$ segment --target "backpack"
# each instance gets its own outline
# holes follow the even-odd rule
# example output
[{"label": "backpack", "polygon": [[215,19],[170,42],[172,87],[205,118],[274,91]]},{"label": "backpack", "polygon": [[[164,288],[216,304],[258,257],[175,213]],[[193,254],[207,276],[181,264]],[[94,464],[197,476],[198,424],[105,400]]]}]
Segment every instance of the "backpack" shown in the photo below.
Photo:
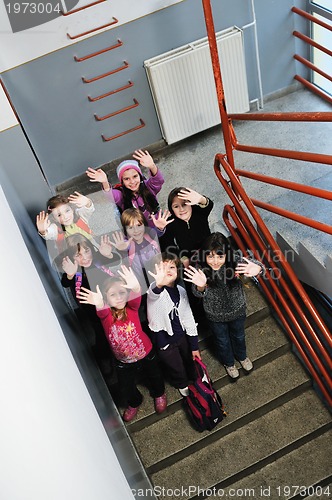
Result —
[{"label": "backpack", "polygon": [[196,381],[188,386],[189,395],[185,397],[183,402],[185,411],[194,429],[200,432],[207,430],[211,431],[226,415],[221,398],[214,388],[211,380],[208,374],[206,366],[196,357],[194,361],[197,377]]}]

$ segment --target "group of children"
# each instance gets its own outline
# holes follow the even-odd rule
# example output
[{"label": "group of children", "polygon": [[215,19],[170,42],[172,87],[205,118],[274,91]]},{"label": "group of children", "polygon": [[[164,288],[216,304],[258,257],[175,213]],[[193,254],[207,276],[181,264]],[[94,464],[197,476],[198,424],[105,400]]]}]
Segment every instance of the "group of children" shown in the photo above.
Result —
[{"label": "group of children", "polygon": [[[185,398],[188,394],[188,384],[195,378],[194,357],[201,358],[198,342],[197,322],[205,317],[213,334],[217,355],[231,380],[235,381],[240,376],[234,360],[238,360],[246,374],[254,368],[246,352],[245,334],[246,302],[240,275],[251,277],[264,273],[263,263],[245,258],[231,247],[229,239],[220,232],[211,233],[208,218],[213,206],[213,200],[187,187],[174,188],[169,194],[167,210],[160,208],[157,198],[164,182],[162,174],[147,151],[137,150],[133,156],[134,160],[123,161],[116,170],[120,185],[111,186],[103,170],[89,168],[86,173],[90,180],[101,184],[105,196],[116,204],[121,214],[122,230],[96,238],[88,224],[89,217],[95,209],[91,199],[76,192],[67,198],[58,195],[48,200],[48,212],[40,212],[36,221],[39,234],[45,239],[54,241],[59,253],[55,260],[62,273],[62,285],[70,290],[95,332],[97,350],[105,352],[105,339],[114,358],[118,384],[127,404],[122,418],[128,422],[135,418],[143,398],[137,386],[137,372],[145,372],[157,414],[166,410],[167,401],[161,363],[170,382]],[[148,179],[142,174],[142,166],[149,170]]]}]

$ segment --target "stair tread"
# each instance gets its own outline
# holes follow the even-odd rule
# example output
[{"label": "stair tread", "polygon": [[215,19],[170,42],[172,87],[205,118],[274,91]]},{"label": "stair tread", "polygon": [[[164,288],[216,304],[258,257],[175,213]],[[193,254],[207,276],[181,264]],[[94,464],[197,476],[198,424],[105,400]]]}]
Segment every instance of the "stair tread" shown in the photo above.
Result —
[{"label": "stair tread", "polygon": [[[261,491],[261,488],[270,488],[270,495],[265,495],[271,498],[277,497],[277,493],[287,493],[287,489],[284,490],[283,487],[302,486],[308,486],[313,485],[326,478],[331,474],[331,462],[330,451],[332,448],[332,430],[328,431],[264,467],[260,470],[247,476],[243,479],[232,484],[232,489],[253,489],[257,493]],[[330,495],[320,495],[320,498],[329,498],[332,493],[332,489],[330,489]],[[295,495],[295,488],[291,488],[292,497]],[[310,498],[317,498],[313,494]]]},{"label": "stair tread", "polygon": [[[230,384],[218,391],[224,403],[227,416],[212,432],[216,432],[222,427],[226,427],[241,417],[248,414],[255,409],[282,395],[308,380],[307,375],[291,352],[256,370],[247,376],[243,375],[235,384]],[[132,434],[132,438],[146,468],[154,463],[172,455],[183,448],[201,440],[211,433],[207,431],[200,433],[192,429],[183,408],[181,406],[178,411]],[[287,376],[289,372],[293,373],[291,379]]]},{"label": "stair tread", "polygon": [[[180,461],[152,475],[152,480],[155,486],[164,486],[169,489],[176,488],[180,485],[187,489],[190,485],[198,485],[202,488],[206,488],[219,482],[220,478],[225,479],[245,469],[254,463],[258,463],[263,459],[278,451],[299,439],[311,433],[320,427],[330,423],[330,415],[328,411],[320,402],[313,390],[309,390],[234,432],[227,435],[206,447],[201,449]],[[170,433],[175,429],[170,428]]]},{"label": "stair tread", "polygon": [[244,289],[247,301],[247,318],[252,314],[258,311],[263,309],[268,308],[268,304],[263,294],[259,290],[257,286],[253,283],[254,282],[250,280],[245,284]]},{"label": "stair tread", "polygon": [[[284,333],[273,318],[270,316],[246,329],[246,341],[248,354],[254,363],[256,360],[282,346],[288,345],[288,341]],[[205,349],[202,354],[203,361],[207,366],[209,374],[214,382],[221,379],[224,385],[228,383],[228,378],[223,367],[210,349]],[[138,414],[138,420],[154,413],[153,401],[148,392],[146,386],[138,385],[144,397],[143,403]],[[181,399],[177,390],[167,384],[166,389],[169,404]]]}]

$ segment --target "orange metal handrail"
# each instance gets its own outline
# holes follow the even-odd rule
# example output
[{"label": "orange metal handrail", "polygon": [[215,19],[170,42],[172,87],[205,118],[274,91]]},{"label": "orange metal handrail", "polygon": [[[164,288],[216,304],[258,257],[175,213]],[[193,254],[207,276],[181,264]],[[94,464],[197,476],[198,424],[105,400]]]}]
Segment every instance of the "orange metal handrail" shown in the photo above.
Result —
[{"label": "orange metal handrail", "polygon": [[128,88],[132,87],[135,84],[129,80],[127,85],[125,85],[121,87],[106,93],[99,96],[94,97],[88,96],[88,100],[91,102],[94,102],[104,98],[112,95]]},{"label": "orange metal handrail", "polygon": [[234,145],[234,148],[239,151],[249,152],[254,153],[272,156],[282,157],[292,159],[325,164],[332,165],[332,156],[323,154],[314,153],[280,149],[263,147],[244,145],[240,144],[236,141]]},{"label": "orange metal handrail", "polygon": [[[332,400],[329,391],[322,382],[320,376],[315,369],[310,359],[299,342],[290,325],[270,290],[264,280],[259,279],[260,284],[264,293],[272,305],[285,329],[293,343],[296,347],[312,376],[321,390],[326,400],[329,404]],[[226,205],[223,212],[223,218],[226,225],[236,242],[238,246],[244,254],[247,254],[247,248],[253,249],[255,246],[242,224],[233,207]],[[290,315],[290,317],[297,330],[300,330],[301,328],[298,322],[279,288],[275,282],[273,274],[271,276],[272,290],[278,298],[285,309]],[[240,232],[242,237],[246,244],[246,248],[242,241],[235,232],[227,217],[230,214]],[[317,366],[321,365],[319,357],[306,340],[305,344],[313,358],[317,364]],[[256,252],[253,252],[256,257],[259,257]],[[322,370],[326,373],[324,366]]]},{"label": "orange metal handrail", "polygon": [[[252,203],[236,175],[225,159],[223,155],[217,154],[215,160],[214,171],[221,182],[220,167],[221,164],[232,182],[233,183],[237,184],[237,189],[241,195],[241,199],[245,204],[253,218],[258,225],[267,242],[271,249],[277,252],[280,259],[280,262],[288,273],[291,279],[294,280],[294,285],[302,299],[303,298],[314,317],[317,322],[317,325],[321,328],[332,348],[332,339],[329,332],[315,309],[303,288],[289,264],[282,254],[280,249]],[[245,220],[248,227],[254,227],[246,215]],[[240,202],[232,198],[234,204],[239,205]],[[330,357],[327,357],[329,363],[332,368],[332,361]],[[258,242],[258,233],[256,232],[255,236]],[[293,297],[292,300],[296,300]]]},{"label": "orange metal handrail", "polygon": [[97,31],[111,26],[118,23],[118,19],[117,19],[114,17],[112,17],[113,21],[104,25],[98,27],[90,30],[73,36],[68,33],[67,34],[68,38],[69,38],[72,40],[82,37]]},{"label": "orange metal handrail", "polygon": [[328,74],[323,71],[306,59],[301,56],[300,56],[297,54],[296,53],[293,57],[300,62],[306,66],[310,69],[318,73],[325,78],[331,81],[332,81],[332,76]]},{"label": "orange metal handrail", "polygon": [[[256,248],[266,253],[267,246],[277,256],[280,263],[284,270],[290,278],[292,283],[315,323],[319,328],[326,342],[332,346],[332,341],[327,328],[322,321],[291,267],[287,261],[253,205],[231,167],[222,155],[216,155],[214,168],[216,175],[234,204],[235,207],[239,214],[238,228],[242,235],[241,226],[245,226],[245,230],[250,232],[255,241],[249,248],[254,251],[255,256],[259,258]],[[278,286],[273,279],[269,282],[282,304],[298,334],[308,350],[328,385],[328,391],[325,386],[311,361],[305,354],[295,336],[287,326],[287,330],[293,341],[300,349],[301,354],[305,361],[306,365],[328,401],[332,404],[332,398],[329,392],[332,388],[332,381],[330,376],[323,364],[319,356],[324,358],[330,370],[332,369],[332,361],[325,349],[308,319],[284,279],[278,279]],[[265,244],[242,207],[240,201],[231,188],[228,181],[221,175],[220,169],[220,165],[222,165],[233,185],[237,183],[237,190],[241,195],[242,200],[257,224],[267,243]],[[309,341],[289,305],[291,302],[293,307],[310,333],[310,337],[314,342],[319,351],[320,355],[318,356]],[[281,320],[285,323],[286,319],[278,306],[275,311],[280,315]],[[275,262],[265,254],[265,258],[275,266]],[[229,227],[231,234],[236,234],[233,228]],[[283,291],[281,291],[279,287],[282,283]],[[285,299],[285,291],[288,296],[288,300]],[[242,250],[245,251],[245,249],[242,244]]]},{"label": "orange metal handrail", "polygon": [[[282,272],[277,284],[273,278],[271,271],[266,272],[270,279],[266,282],[261,278],[258,278],[263,290],[276,312],[305,364],[328,404],[332,405],[332,380],[331,375],[332,361],[325,347],[317,335],[313,323],[328,346],[332,346],[331,335],[288,262],[259,215],[252,201],[246,193],[238,177],[239,172],[235,169],[233,158],[228,152],[232,147],[238,150],[328,164],[332,165],[332,156],[318,154],[242,145],[238,143],[231,119],[227,114],[222,87],[220,68],[214,67],[217,65],[215,35],[210,0],[202,0],[214,74],[218,101],[222,124],[226,155],[216,155],[214,169],[219,180],[233,203],[235,208],[227,206],[224,211],[225,222],[240,249],[245,253],[248,247],[258,259],[262,257],[258,255],[258,250],[263,253],[273,272],[277,270]],[[230,214],[243,239],[247,243],[245,248],[236,230],[227,218]],[[297,299],[284,278],[283,273],[289,279],[300,299]],[[257,225],[258,231],[244,209],[244,205]],[[227,173],[229,180],[225,179],[221,173],[221,165]],[[303,121],[304,117],[297,114],[297,119]],[[275,257],[280,264],[280,270],[275,263]],[[283,309],[283,311],[275,298],[276,296]],[[242,115],[240,119],[246,119],[246,115]],[[273,252],[273,260],[268,253]],[[275,119],[270,116],[266,119]],[[310,121],[310,116],[305,117]],[[279,113],[277,119],[281,119]]]},{"label": "orange metal handrail", "polygon": [[104,74],[88,79],[84,77],[82,77],[83,84],[84,83],[91,83],[116,73],[125,69],[129,67],[129,63],[127,61],[123,61],[124,65],[113,70]]},{"label": "orange metal handrail", "polygon": [[240,176],[252,179],[258,181],[277,186],[292,190],[324,199],[332,201],[332,191],[328,191],[323,189],[313,187],[306,185],[273,177],[251,172],[241,169],[235,169],[235,173]]},{"label": "orange metal handrail", "polygon": [[227,157],[231,166],[234,167],[234,163],[233,152],[231,144],[230,132],[228,123],[228,119],[226,111],[226,106],[222,78],[221,74],[218,50],[215,32],[212,12],[210,0],[202,0],[209,44],[210,51],[215,83],[221,120],[222,127]]},{"label": "orange metal handrail", "polygon": [[331,103],[332,103],[332,97],[328,95],[328,94],[321,90],[316,86],[312,83],[305,79],[299,75],[296,75],[293,77],[304,85],[310,90],[326,100]]},{"label": "orange metal handrail", "polygon": [[279,215],[294,221],[328,234],[332,234],[332,226],[325,224],[304,216],[295,213],[258,200],[251,198],[252,203],[256,206]]},{"label": "orange metal handrail", "polygon": [[332,31],[332,26],[319,19],[303,10],[296,7],[292,7],[291,11],[298,14],[315,23],[331,31]]},{"label": "orange metal handrail", "polygon": [[295,30],[294,32],[293,30],[293,35],[299,38],[303,41],[304,41],[310,45],[322,51],[331,56],[332,56],[332,51],[321,45],[316,42],[309,37]]},{"label": "orange metal handrail", "polygon": [[102,140],[106,142],[111,141],[122,136],[137,130],[145,126],[145,122],[140,118],[140,125],[137,126],[120,133],[111,137],[105,137],[102,133]]},{"label": "orange metal handrail", "polygon": [[258,113],[243,113],[229,114],[229,117],[233,120],[241,120],[264,121],[294,121],[327,122],[332,121],[332,112],[298,112],[266,113],[260,112]]},{"label": "orange metal handrail", "polygon": [[76,56],[74,56],[74,60],[77,62],[82,62],[96,56],[100,55],[109,51],[117,48],[123,45],[123,43],[119,38],[117,41],[118,43],[113,45],[113,46],[103,49],[83,57],[79,58]]},{"label": "orange metal handrail", "polygon": [[139,102],[134,98],[133,100],[134,104],[121,109],[104,116],[101,117],[95,114],[94,115],[95,119],[98,121],[102,121],[106,119],[110,118],[117,115],[134,108],[138,106],[139,104]]}]

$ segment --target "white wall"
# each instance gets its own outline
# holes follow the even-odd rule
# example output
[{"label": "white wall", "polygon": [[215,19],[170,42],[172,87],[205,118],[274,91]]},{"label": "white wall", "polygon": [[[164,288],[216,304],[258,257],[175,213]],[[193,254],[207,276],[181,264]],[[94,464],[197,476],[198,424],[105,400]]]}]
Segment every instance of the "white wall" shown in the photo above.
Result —
[{"label": "white wall", "polygon": [[18,122],[5,93],[1,85],[0,86],[0,111],[1,109],[0,118],[0,132],[1,132],[12,127],[17,125],[19,123]]},{"label": "white wall", "polygon": [[132,499],[133,495],[123,474],[107,436],[73,359],[58,322],[0,186],[1,274],[1,323],[0,375],[1,393],[0,429],[1,454],[0,497],[6,500],[77,500]]}]

